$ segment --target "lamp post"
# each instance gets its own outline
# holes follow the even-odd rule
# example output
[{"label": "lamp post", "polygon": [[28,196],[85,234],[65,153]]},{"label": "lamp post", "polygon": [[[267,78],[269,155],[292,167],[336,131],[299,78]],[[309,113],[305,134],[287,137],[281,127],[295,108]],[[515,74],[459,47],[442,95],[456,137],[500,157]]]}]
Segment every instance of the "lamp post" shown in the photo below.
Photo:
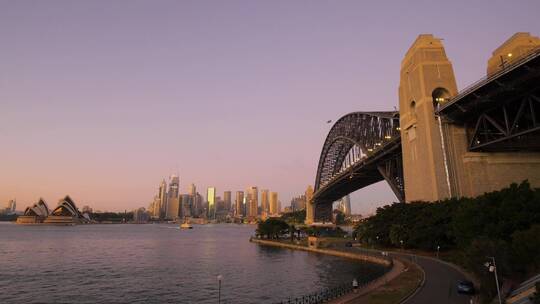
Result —
[{"label": "lamp post", "polygon": [[401,248],[403,252],[404,249],[403,244],[403,240],[400,240]]},{"label": "lamp post", "polygon": [[[500,65],[503,70],[505,69],[505,64],[509,62],[507,60],[506,62],[504,58],[501,54],[499,57],[500,57],[501,63]],[[513,55],[512,53],[508,53],[507,56],[510,59]]]},{"label": "lamp post", "polygon": [[439,259],[439,257],[440,245],[437,245],[437,259]]},{"label": "lamp post", "polygon": [[222,275],[218,275],[217,277],[218,283],[218,304],[220,304],[220,300],[221,296],[220,294],[221,292],[221,281],[223,277]]},{"label": "lamp post", "polygon": [[492,263],[488,262],[485,263],[485,266],[488,268],[489,272],[493,272],[495,277],[496,285],[497,289],[498,297],[499,304],[502,304],[499,285],[498,279],[497,270],[495,259],[495,257],[486,257],[491,259]]}]

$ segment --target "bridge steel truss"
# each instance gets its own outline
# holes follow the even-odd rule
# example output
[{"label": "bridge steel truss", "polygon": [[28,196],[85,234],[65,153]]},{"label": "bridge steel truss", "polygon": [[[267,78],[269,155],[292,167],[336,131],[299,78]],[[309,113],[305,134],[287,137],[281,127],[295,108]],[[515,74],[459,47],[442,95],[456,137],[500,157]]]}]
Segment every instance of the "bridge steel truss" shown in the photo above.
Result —
[{"label": "bridge steel truss", "polygon": [[404,190],[399,121],[398,112],[356,112],[345,115],[336,122],[328,134],[321,152],[315,184],[313,200],[316,221],[330,221],[333,202],[354,191],[379,181],[386,180],[400,201],[404,201]]},{"label": "bridge steel truss", "polygon": [[532,53],[495,74],[479,81],[453,98],[439,110],[439,114],[448,122],[465,126],[468,134],[468,150],[482,152],[540,151],[540,48]]}]

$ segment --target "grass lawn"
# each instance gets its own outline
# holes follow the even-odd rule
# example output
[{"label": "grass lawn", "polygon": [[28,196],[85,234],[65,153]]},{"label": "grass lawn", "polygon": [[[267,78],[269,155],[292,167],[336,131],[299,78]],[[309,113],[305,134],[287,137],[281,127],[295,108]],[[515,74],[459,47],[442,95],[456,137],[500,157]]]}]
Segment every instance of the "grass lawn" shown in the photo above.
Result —
[{"label": "grass lawn", "polygon": [[409,264],[407,271],[402,273],[396,278],[386,285],[380,287],[366,295],[367,303],[374,304],[397,304],[404,297],[412,293],[416,288],[422,279],[423,273],[417,266]]}]

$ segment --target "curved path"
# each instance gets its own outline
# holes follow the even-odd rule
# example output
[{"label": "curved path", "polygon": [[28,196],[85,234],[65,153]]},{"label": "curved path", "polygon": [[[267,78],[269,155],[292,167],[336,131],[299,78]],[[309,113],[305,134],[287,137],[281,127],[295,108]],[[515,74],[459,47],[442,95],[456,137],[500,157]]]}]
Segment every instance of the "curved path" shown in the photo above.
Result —
[{"label": "curved path", "polygon": [[448,264],[434,258],[420,256],[397,252],[390,252],[389,255],[395,257],[411,261],[419,265],[425,271],[425,283],[415,294],[403,303],[412,304],[469,304],[472,296],[466,295],[458,294],[456,288],[458,280],[469,280],[464,274]]}]

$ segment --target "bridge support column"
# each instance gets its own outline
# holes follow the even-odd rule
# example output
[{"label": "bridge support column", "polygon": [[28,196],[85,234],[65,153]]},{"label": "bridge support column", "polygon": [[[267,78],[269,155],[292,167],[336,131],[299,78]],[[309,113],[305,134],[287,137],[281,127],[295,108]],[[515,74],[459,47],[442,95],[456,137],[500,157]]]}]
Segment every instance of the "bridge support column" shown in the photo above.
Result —
[{"label": "bridge support column", "polygon": [[312,185],[308,186],[305,192],[306,202],[306,215],[305,224],[308,225],[312,225],[315,220],[314,214],[314,210],[315,206],[313,202],[313,195],[314,191]]},{"label": "bridge support column", "polygon": [[379,172],[390,186],[392,190],[400,202],[405,202],[405,196],[403,180],[403,174],[402,157],[401,153],[392,158],[386,161],[382,164],[378,164],[377,168]]},{"label": "bridge support column", "polygon": [[444,144],[441,140],[441,126],[435,114],[438,105],[447,102],[449,98],[457,94],[457,88],[452,65],[447,57],[441,40],[430,35],[420,35],[413,44],[402,61],[399,90],[400,110],[400,124],[402,144],[403,166],[405,196],[408,201],[436,201],[452,196],[450,188],[450,170]]}]

